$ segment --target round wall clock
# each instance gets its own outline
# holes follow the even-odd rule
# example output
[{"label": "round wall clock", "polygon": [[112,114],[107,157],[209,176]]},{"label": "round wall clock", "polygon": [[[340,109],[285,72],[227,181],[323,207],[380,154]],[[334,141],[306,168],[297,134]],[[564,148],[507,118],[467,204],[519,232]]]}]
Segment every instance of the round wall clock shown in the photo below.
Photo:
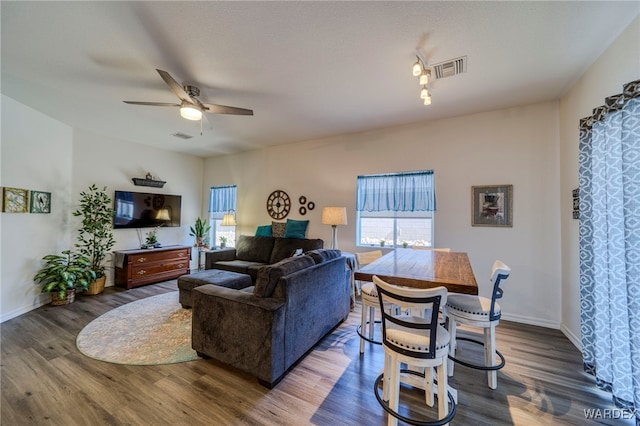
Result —
[{"label": "round wall clock", "polygon": [[266,205],[268,213],[272,218],[277,220],[285,218],[289,213],[291,206],[291,201],[287,193],[281,190],[275,190],[268,197]]}]

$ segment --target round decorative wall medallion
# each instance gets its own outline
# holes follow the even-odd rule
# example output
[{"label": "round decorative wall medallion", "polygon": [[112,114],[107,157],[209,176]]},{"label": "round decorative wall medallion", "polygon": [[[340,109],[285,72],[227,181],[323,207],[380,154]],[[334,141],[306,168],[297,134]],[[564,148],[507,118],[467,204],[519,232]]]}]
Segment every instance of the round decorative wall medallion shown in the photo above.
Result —
[{"label": "round decorative wall medallion", "polygon": [[305,196],[300,196],[299,199],[299,203],[303,205],[306,204],[307,200]]},{"label": "round decorative wall medallion", "polygon": [[272,218],[277,220],[285,218],[289,213],[291,206],[291,201],[287,193],[281,190],[274,190],[269,196],[267,200],[266,205],[268,213]]},{"label": "round decorative wall medallion", "polygon": [[302,215],[305,215],[307,213],[307,209],[303,206],[302,205],[299,209],[299,213]]},{"label": "round decorative wall medallion", "polygon": [[310,211],[314,209],[315,207],[315,203],[311,201],[307,204],[307,207],[309,211]]}]

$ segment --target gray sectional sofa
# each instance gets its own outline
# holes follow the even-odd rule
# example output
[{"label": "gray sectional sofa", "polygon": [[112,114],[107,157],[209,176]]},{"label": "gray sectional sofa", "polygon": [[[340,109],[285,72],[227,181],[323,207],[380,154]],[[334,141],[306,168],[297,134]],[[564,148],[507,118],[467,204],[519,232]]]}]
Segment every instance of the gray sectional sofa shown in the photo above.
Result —
[{"label": "gray sectional sofa", "polygon": [[307,251],[304,255],[286,258],[278,262],[255,269],[255,285],[239,289],[208,284],[193,288],[192,295],[193,310],[192,331],[192,347],[201,356],[215,359],[256,376],[262,385],[270,388],[279,382],[289,369],[311,349],[317,342],[348,317],[350,310],[350,284],[351,272],[346,265],[346,260],[338,250],[320,250]]},{"label": "gray sectional sofa", "polygon": [[206,253],[205,269],[219,269],[233,272],[249,274],[255,282],[258,271],[262,266],[274,264],[293,255],[295,251],[303,252],[323,248],[323,240],[317,239],[279,238],[271,237],[241,235],[238,239],[235,249],[217,250]]}]

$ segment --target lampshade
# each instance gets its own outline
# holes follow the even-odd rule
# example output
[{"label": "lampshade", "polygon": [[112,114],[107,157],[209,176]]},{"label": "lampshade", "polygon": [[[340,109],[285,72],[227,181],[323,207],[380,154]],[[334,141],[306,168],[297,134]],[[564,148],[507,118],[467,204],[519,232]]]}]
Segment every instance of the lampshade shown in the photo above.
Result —
[{"label": "lampshade", "polygon": [[169,214],[169,210],[165,208],[158,210],[158,212],[156,216],[156,220],[169,221],[171,220],[171,218]]},{"label": "lampshade", "polygon": [[423,86],[428,84],[429,82],[429,73],[426,69],[424,70],[423,70],[419,80],[420,84],[421,85]]},{"label": "lampshade", "polygon": [[422,91],[421,89],[420,97],[421,99],[425,99],[429,97],[431,97],[430,96],[429,92],[427,88],[423,86]]},{"label": "lampshade", "polygon": [[419,61],[416,61],[413,66],[412,70],[413,76],[419,76],[422,72],[422,67]]},{"label": "lampshade", "polygon": [[321,223],[327,225],[347,225],[347,215],[345,207],[324,207],[322,211],[322,216]]},{"label": "lampshade", "polygon": [[183,102],[180,108],[180,113],[183,118],[190,120],[195,120],[193,121],[201,120],[202,116],[202,111],[194,105],[186,102]]},{"label": "lampshade", "polygon": [[233,213],[226,213],[228,214],[224,214],[221,226],[236,226],[236,224],[235,217]]},{"label": "lampshade", "polygon": [[424,99],[424,105],[430,105],[431,103],[431,98],[430,94],[425,98]]}]

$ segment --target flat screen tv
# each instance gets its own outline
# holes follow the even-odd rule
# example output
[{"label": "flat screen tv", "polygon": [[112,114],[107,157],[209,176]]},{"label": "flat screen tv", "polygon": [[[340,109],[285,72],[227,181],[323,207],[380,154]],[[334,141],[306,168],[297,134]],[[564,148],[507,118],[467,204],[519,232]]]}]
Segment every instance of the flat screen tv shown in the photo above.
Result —
[{"label": "flat screen tv", "polygon": [[179,227],[181,222],[181,195],[173,195],[159,194],[125,191],[120,191],[116,190],[114,197],[114,228],[138,228],[162,226],[169,227]]}]

